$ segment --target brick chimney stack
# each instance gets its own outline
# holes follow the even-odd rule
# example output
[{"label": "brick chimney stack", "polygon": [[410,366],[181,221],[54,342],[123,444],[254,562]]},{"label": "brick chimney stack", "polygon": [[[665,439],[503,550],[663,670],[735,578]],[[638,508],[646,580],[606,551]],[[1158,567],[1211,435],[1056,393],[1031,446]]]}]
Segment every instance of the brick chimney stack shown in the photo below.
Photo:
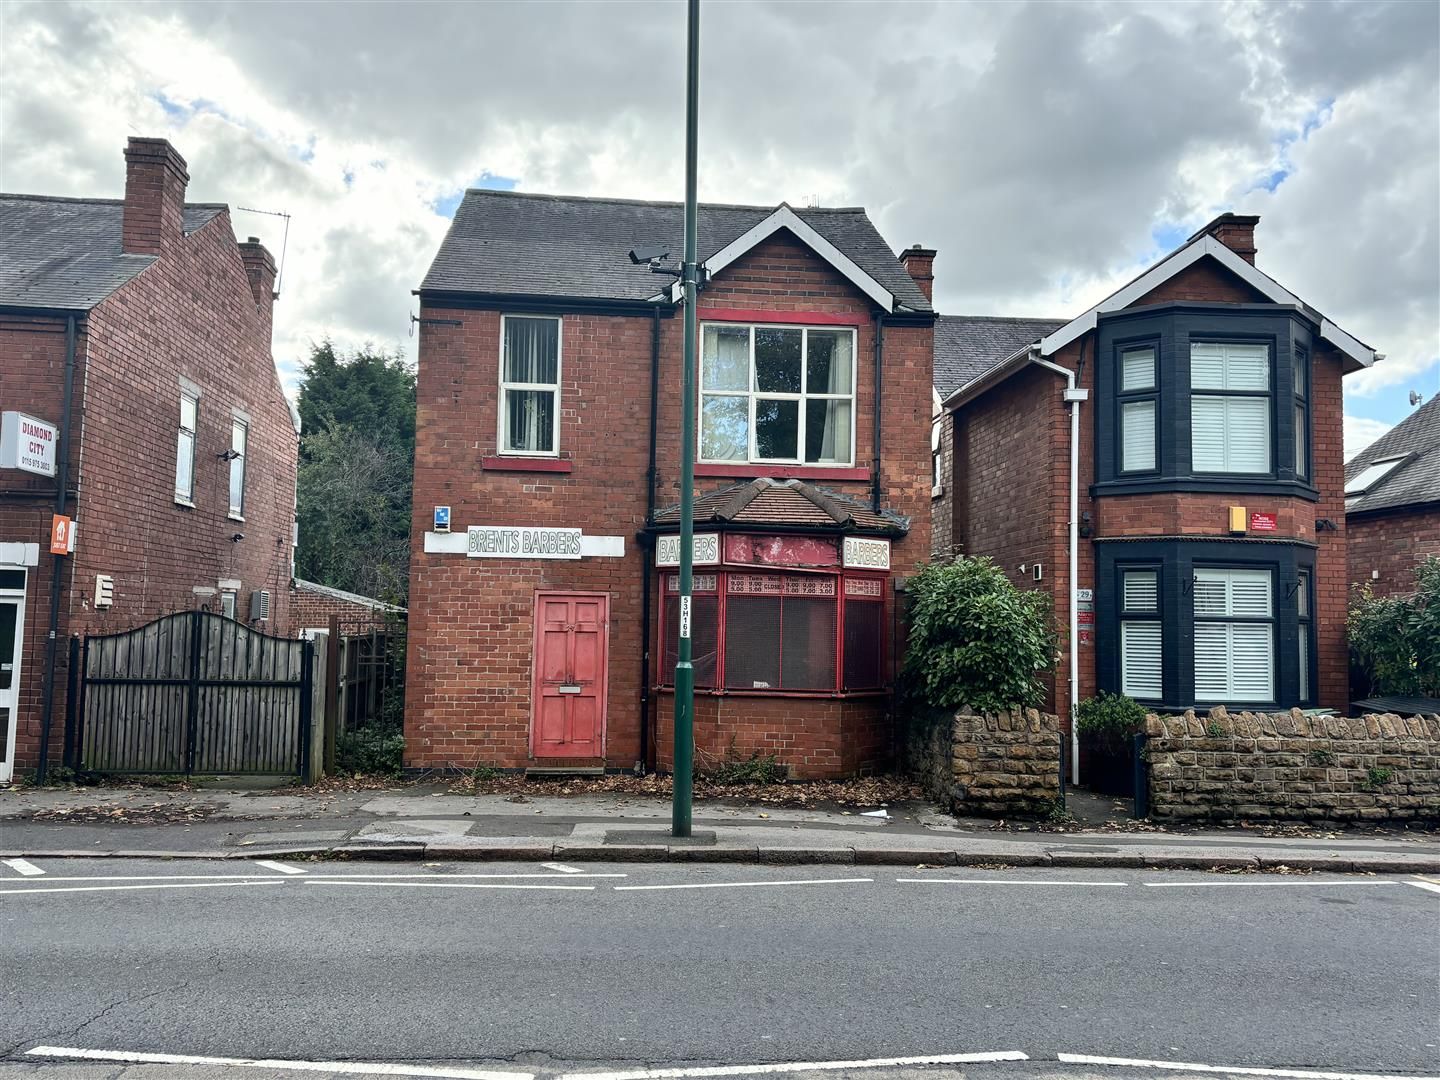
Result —
[{"label": "brick chimney stack", "polygon": [[256,305],[257,312],[263,320],[266,339],[269,339],[273,316],[273,306],[276,296],[274,289],[277,268],[273,257],[257,237],[248,237],[246,241],[237,245]]},{"label": "brick chimney stack", "polygon": [[1230,213],[1220,215],[1192,236],[1192,240],[1202,235],[1209,235],[1214,237],[1254,266],[1257,250],[1254,239],[1255,228],[1260,219],[1258,215],[1239,215]]},{"label": "brick chimney stack", "polygon": [[933,300],[933,263],[938,251],[934,249],[926,249],[917,244],[900,253],[900,261],[927,299]]},{"label": "brick chimney stack", "polygon": [[160,256],[183,236],[183,214],[185,193],[189,178],[185,160],[166,139],[131,137],[125,150],[126,180],[122,220],[122,250],[126,253]]}]

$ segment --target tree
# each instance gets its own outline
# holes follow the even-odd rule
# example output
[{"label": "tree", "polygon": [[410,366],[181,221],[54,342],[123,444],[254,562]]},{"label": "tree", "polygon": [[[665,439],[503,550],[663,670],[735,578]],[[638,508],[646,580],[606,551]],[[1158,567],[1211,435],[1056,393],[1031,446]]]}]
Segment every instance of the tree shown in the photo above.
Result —
[{"label": "tree", "polygon": [[366,347],[346,355],[327,340],[315,344],[304,368],[298,407],[302,419],[298,495],[299,541],[296,557],[296,575],[309,580],[403,605],[408,587],[415,420],[415,372],[400,355]]},{"label": "tree", "polygon": [[1056,643],[1048,597],[1039,592],[1017,589],[990,558],[961,556],[952,562],[926,564],[909,582],[906,589],[912,600],[906,666],[908,679],[920,697],[934,708],[951,710],[967,705],[984,712],[1039,704],[1046,694],[1041,675],[1053,667]]}]

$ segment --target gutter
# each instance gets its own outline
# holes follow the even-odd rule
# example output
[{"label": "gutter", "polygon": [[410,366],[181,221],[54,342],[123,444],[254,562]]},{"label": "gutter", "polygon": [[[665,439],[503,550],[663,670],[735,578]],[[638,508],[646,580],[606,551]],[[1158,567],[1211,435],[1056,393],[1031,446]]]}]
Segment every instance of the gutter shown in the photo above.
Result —
[{"label": "gutter", "polygon": [[1088,390],[1077,388],[1075,372],[1041,357],[1038,347],[1032,347],[1028,353],[1028,361],[1064,377],[1067,382],[1062,396],[1070,411],[1069,517],[1068,528],[1068,555],[1069,693],[1069,713],[1071,744],[1070,779],[1072,786],[1079,784],[1078,754],[1079,750],[1076,717],[1079,695],[1078,651],[1078,611],[1077,598],[1078,552],[1079,415],[1080,404],[1088,399]]}]

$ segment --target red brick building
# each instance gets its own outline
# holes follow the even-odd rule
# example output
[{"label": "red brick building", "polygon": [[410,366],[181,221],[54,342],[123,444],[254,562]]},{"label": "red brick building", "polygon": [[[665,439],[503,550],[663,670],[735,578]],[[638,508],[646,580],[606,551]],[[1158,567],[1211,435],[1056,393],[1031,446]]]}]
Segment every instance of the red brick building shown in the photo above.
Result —
[{"label": "red brick building", "polygon": [[[52,576],[59,572],[57,669],[51,749],[58,754],[67,636],[132,628],[167,612],[206,604],[263,628],[287,628],[298,434],[270,353],[275,263],[259,242],[236,243],[226,205],[185,203],[188,172],[183,158],[164,140],[132,138],[125,151],[124,200],[0,194],[0,410],[54,445],[26,468],[0,468],[0,781],[37,760],[41,731]],[[48,552],[52,518],[56,511],[67,382],[70,388],[65,511],[79,526],[73,554],[55,558]]]},{"label": "red brick building", "polygon": [[[682,208],[676,204],[470,191],[422,285],[406,735],[409,767],[620,768],[668,763],[674,649],[681,318],[672,271],[681,248]],[[697,760],[702,767],[732,754],[772,753],[797,776],[839,775],[882,765],[890,758],[895,582],[929,555],[929,454],[925,424],[933,345],[928,251],[893,254],[862,210],[701,206],[699,243],[709,281],[701,293],[695,622]],[[667,253],[652,266],[627,257],[636,249]]]},{"label": "red brick building", "polygon": [[1346,524],[1349,540],[1349,581],[1354,585],[1367,587],[1379,596],[1414,591],[1414,568],[1428,557],[1440,557],[1440,394],[1434,395],[1407,418],[1355,457],[1346,467]]},{"label": "red brick building", "polygon": [[[1051,594],[1063,643],[1050,703],[1060,713],[1100,690],[1122,692],[1153,707],[1347,707],[1346,552],[1341,384],[1342,375],[1373,364],[1376,354],[1255,268],[1254,218],[1225,214],[1103,302],[1066,323],[937,326],[937,372],[965,368],[959,387],[947,395],[941,471],[948,535],[935,538],[936,551],[993,556],[1016,583]],[[1072,408],[1077,415],[1074,575],[1070,571]],[[968,368],[959,363],[957,339],[969,349]],[[1000,347],[973,342],[980,332]]]},{"label": "red brick building", "polygon": [[332,618],[340,620],[342,628],[384,624],[388,616],[403,617],[406,613],[404,608],[361,595],[297,578],[292,581],[290,591],[290,625],[298,636],[307,636],[308,632],[328,629]]}]

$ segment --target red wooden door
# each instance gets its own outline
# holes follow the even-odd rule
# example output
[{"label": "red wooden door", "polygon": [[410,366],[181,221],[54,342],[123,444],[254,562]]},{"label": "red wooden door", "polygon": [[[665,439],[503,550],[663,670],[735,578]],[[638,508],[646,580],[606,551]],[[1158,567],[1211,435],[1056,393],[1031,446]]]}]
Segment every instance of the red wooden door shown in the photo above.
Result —
[{"label": "red wooden door", "polygon": [[608,598],[605,594],[536,594],[533,703],[531,749],[534,757],[573,758],[603,758],[604,736],[608,667]]}]

